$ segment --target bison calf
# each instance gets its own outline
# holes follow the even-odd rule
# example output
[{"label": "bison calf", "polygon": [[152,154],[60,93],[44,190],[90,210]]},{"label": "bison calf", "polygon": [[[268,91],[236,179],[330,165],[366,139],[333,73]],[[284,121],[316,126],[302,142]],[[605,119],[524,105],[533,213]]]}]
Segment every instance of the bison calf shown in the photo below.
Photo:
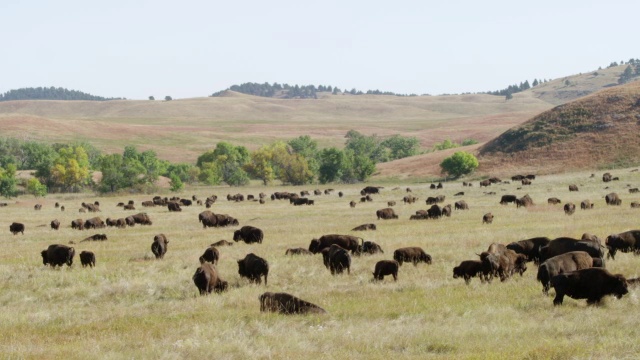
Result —
[{"label": "bison calf", "polygon": [[96,262],[94,253],[90,251],[82,251],[79,255],[82,266],[85,267],[87,266],[94,267]]},{"label": "bison calf", "polygon": [[154,240],[151,246],[151,249],[157,260],[158,259],[162,259],[166,253],[168,244],[168,240],[164,234],[159,234],[154,237]]},{"label": "bison calf", "polygon": [[192,278],[193,281],[200,293],[200,295],[206,295],[211,293],[212,290],[218,293],[227,290],[228,286],[228,283],[220,278],[216,268],[213,264],[205,262],[197,269]]},{"label": "bison calf", "polygon": [[397,275],[399,267],[398,261],[394,260],[382,260],[377,262],[375,266],[374,273],[373,271],[374,280],[383,280],[385,275],[392,275],[395,281],[397,281]]},{"label": "bison calf", "polygon": [[269,269],[268,262],[264,259],[252,253],[248,253],[243,260],[238,260],[238,272],[241,277],[246,277],[251,281],[256,283],[261,284],[261,277],[264,275],[265,285],[267,285],[267,280]]},{"label": "bison calf", "polygon": [[482,261],[478,260],[467,260],[461,262],[459,266],[454,267],[453,272],[453,279],[460,277],[464,278],[466,284],[469,284],[472,277],[479,276],[482,283],[484,282],[483,273],[483,266]]}]

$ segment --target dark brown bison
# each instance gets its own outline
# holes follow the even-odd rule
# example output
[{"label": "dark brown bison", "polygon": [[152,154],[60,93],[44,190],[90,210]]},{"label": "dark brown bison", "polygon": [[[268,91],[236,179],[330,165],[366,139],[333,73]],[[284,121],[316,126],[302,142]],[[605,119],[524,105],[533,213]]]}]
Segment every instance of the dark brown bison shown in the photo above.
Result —
[{"label": "dark brown bison", "polygon": [[307,198],[290,198],[290,203],[294,205],[294,206],[305,205],[314,205],[315,203],[315,201]]},{"label": "dark brown bison", "polygon": [[550,279],[556,275],[569,272],[593,267],[597,265],[602,265],[600,261],[597,261],[594,265],[594,259],[587,253],[583,251],[573,251],[556,256],[555,256],[543,262],[538,268],[537,279],[543,285],[543,293],[547,293],[550,287]]},{"label": "dark brown bison", "polygon": [[640,192],[640,189],[636,188],[630,188],[629,191],[629,193],[636,193]]},{"label": "dark brown bison", "polygon": [[396,201],[388,201],[387,204],[389,207],[394,206],[396,205]]},{"label": "dark brown bison", "polygon": [[144,201],[141,203],[143,207],[155,207],[156,204],[152,201]]},{"label": "dark brown bison", "polygon": [[579,189],[577,185],[573,184],[572,184],[570,185],[569,186],[569,191],[571,192],[575,191],[579,191]]},{"label": "dark brown bison", "polygon": [[640,230],[630,230],[622,233],[609,235],[605,240],[605,244],[609,251],[607,257],[614,259],[618,250],[624,253],[631,252],[637,255],[640,254]]},{"label": "dark brown bison", "polygon": [[251,226],[243,226],[242,228],[234,232],[233,241],[237,242],[241,240],[248,244],[253,243],[262,243],[264,235],[262,230],[258,228]]},{"label": "dark brown bison", "polygon": [[127,225],[127,223],[125,218],[120,218],[116,220],[115,221],[116,224],[115,227],[120,228],[125,228]]},{"label": "dark brown bison", "polygon": [[324,262],[326,267],[328,267],[332,275],[341,274],[346,269],[348,274],[350,274],[351,258],[347,250],[338,245],[334,244],[327,248],[323,249],[322,253]]},{"label": "dark brown bison", "polygon": [[524,185],[530,185],[532,184],[531,180],[527,179],[523,179],[522,181],[521,179],[521,184]]},{"label": "dark brown bison", "polygon": [[330,235],[324,235],[317,239],[312,239],[309,246],[309,251],[315,254],[320,253],[323,249],[328,248],[332,245],[335,244],[355,254],[358,253],[361,240],[363,242],[362,238],[349,235],[328,234]]},{"label": "dark brown bison", "polygon": [[393,208],[385,208],[376,211],[376,215],[378,219],[398,219],[398,215],[394,212]]},{"label": "dark brown bison", "polygon": [[181,212],[182,210],[180,204],[176,202],[170,202],[166,205],[168,206],[168,211],[173,212]]},{"label": "dark brown bison", "polygon": [[13,235],[17,235],[19,233],[24,234],[25,227],[24,224],[15,222],[14,221],[11,225],[10,223],[10,231]]},{"label": "dark brown bison", "polygon": [[60,225],[60,222],[56,219],[54,220],[52,220],[50,224],[51,229],[56,230],[58,230]]},{"label": "dark brown bison", "polygon": [[449,204],[442,207],[442,216],[450,217],[452,213],[451,205]]},{"label": "dark brown bison", "polygon": [[215,266],[211,263],[205,262],[197,269],[192,278],[193,281],[200,293],[200,295],[205,295],[210,294],[213,290],[217,293],[227,290],[228,286],[227,282],[221,279]]},{"label": "dark brown bison", "polygon": [[526,177],[523,175],[514,175],[516,176],[512,176],[511,179],[513,181],[520,181]]},{"label": "dark brown bison", "polygon": [[401,266],[405,262],[411,262],[415,267],[420,261],[431,265],[432,258],[429,254],[425,253],[423,249],[419,247],[407,247],[403,248],[400,248],[394,251],[393,259],[397,261]]},{"label": "dark brown bison", "polygon": [[360,225],[352,229],[351,231],[362,231],[373,230],[377,230],[377,228],[375,224],[362,224],[364,225]]},{"label": "dark brown bison", "polygon": [[417,197],[408,195],[403,197],[403,202],[406,204],[410,204],[415,203],[418,199]]},{"label": "dark brown bison", "polygon": [[76,219],[71,222],[71,228],[74,229],[83,230],[84,228],[84,221],[81,219]]},{"label": "dark brown bison", "polygon": [[612,179],[612,175],[609,173],[604,173],[602,177],[602,181],[605,182],[610,182]]},{"label": "dark brown bison", "polygon": [[437,203],[438,201],[439,200],[435,197],[427,197],[426,202],[425,200],[427,206],[428,205],[433,205]]},{"label": "dark brown bison", "polygon": [[208,210],[205,210],[199,214],[199,222],[201,222],[202,223],[204,228],[211,227],[215,227],[217,224],[217,219],[215,216],[215,214]]},{"label": "dark brown bison", "polygon": [[213,243],[209,246],[214,246],[218,247],[223,246],[232,246],[233,244],[233,243],[226,240],[220,240],[220,241]]},{"label": "dark brown bison", "polygon": [[193,204],[192,200],[186,199],[180,199],[179,202],[180,205],[185,206],[191,206]]},{"label": "dark brown bison", "polygon": [[481,187],[487,187],[491,185],[493,183],[489,180],[484,180],[479,183],[480,188]]},{"label": "dark brown bison", "polygon": [[463,192],[456,192],[458,193],[454,194],[454,196],[462,196],[466,194]]},{"label": "dark brown bison", "polygon": [[573,251],[586,251],[591,257],[598,258],[603,258],[602,246],[599,241],[589,240],[581,240],[565,237],[560,237],[549,242],[549,244],[540,248],[540,261],[543,262],[552,257]]},{"label": "dark brown bison", "polygon": [[93,241],[106,241],[107,239],[107,235],[105,234],[94,234],[81,240],[80,242]]},{"label": "dark brown bison", "polygon": [[518,208],[522,206],[522,207],[526,207],[533,206],[534,204],[533,199],[532,201],[531,197],[527,194],[522,197],[518,199],[516,199],[516,205]]},{"label": "dark brown bison", "polygon": [[509,203],[515,203],[517,199],[516,195],[503,195],[501,198],[500,203],[501,205],[505,205]]},{"label": "dark brown bison", "polygon": [[168,248],[168,242],[169,242],[167,238],[164,234],[159,234],[154,236],[154,238],[153,242],[151,246],[151,249],[157,260],[158,259],[162,259],[166,253]]},{"label": "dark brown bison", "polygon": [[354,201],[350,201],[349,205],[350,205],[351,208],[355,208],[356,206],[356,202]]},{"label": "dark brown bison", "polygon": [[115,227],[117,224],[117,220],[115,219],[107,218],[105,221],[106,226],[109,227]]},{"label": "dark brown bison", "polygon": [[503,245],[499,244],[491,244],[497,246],[498,250],[493,250],[490,245],[489,251],[479,254],[483,265],[483,271],[487,280],[491,281],[492,276],[496,276],[500,277],[501,281],[504,281],[516,273],[518,273],[522,276],[527,269],[526,264],[527,258],[524,254],[519,254],[512,250],[508,249]]},{"label": "dark brown bison", "polygon": [[39,210],[37,211],[41,210],[42,206],[41,204],[35,204],[34,206],[34,210]]},{"label": "dark brown bison", "polygon": [[434,219],[438,219],[443,216],[443,211],[441,207],[438,205],[432,205],[427,211],[427,218]]},{"label": "dark brown bison", "polygon": [[360,194],[363,196],[364,196],[368,194],[379,194],[380,190],[384,187],[380,187],[368,186],[361,190]]},{"label": "dark brown bison", "polygon": [[94,217],[94,218],[87,219],[84,223],[84,228],[87,229],[95,229],[107,227],[102,219],[98,217]]},{"label": "dark brown bison", "polygon": [[94,267],[96,262],[95,255],[93,252],[89,251],[82,251],[79,255],[80,260],[83,267],[89,266],[90,267]]},{"label": "dark brown bison", "polygon": [[275,312],[283,314],[307,314],[311,313],[318,314],[326,314],[325,310],[318,306],[309,302],[305,301],[287,293],[278,293],[266,292],[259,296],[260,306],[260,312]]},{"label": "dark brown bison", "polygon": [[583,200],[580,205],[582,210],[593,209],[594,205],[593,203],[592,203],[588,200]]},{"label": "dark brown bison", "polygon": [[123,209],[126,210],[135,210],[135,206],[132,204],[127,204],[123,206]]},{"label": "dark brown bison", "polygon": [[135,220],[133,216],[129,216],[125,218],[126,225],[131,227],[135,226]]},{"label": "dark brown bison", "polygon": [[239,225],[239,221],[236,219],[226,214],[215,214],[216,222],[216,227],[237,226]]},{"label": "dark brown bison", "polygon": [[436,189],[436,187],[437,189],[436,184],[430,184],[430,189]]},{"label": "dark brown bison", "polygon": [[338,194],[338,195],[341,199],[344,195],[342,191],[339,191]]},{"label": "dark brown bison", "polygon": [[243,260],[238,260],[238,265],[239,269],[238,272],[240,276],[248,278],[251,282],[255,282],[261,285],[261,277],[264,276],[265,285],[267,285],[267,280],[269,269],[268,262],[264,259],[252,253],[248,253]]},{"label": "dark brown bison", "polygon": [[359,246],[359,251],[355,254],[367,254],[372,255],[378,253],[384,253],[384,252],[380,246],[376,243],[371,241],[364,241],[360,247]]},{"label": "dark brown bison", "polygon": [[152,222],[148,215],[145,213],[139,213],[131,216],[136,224],[145,225],[152,225]]},{"label": "dark brown bison", "polygon": [[288,248],[285,253],[285,255],[313,255],[313,253],[306,249],[302,248]]},{"label": "dark brown bison", "polygon": [[562,305],[564,296],[566,295],[574,299],[587,299],[587,305],[598,304],[605,295],[613,295],[619,298],[628,293],[628,287],[626,279],[622,274],[612,274],[604,268],[594,267],[557,275],[551,278],[551,286],[555,288],[556,295],[553,301],[554,305]]},{"label": "dark brown bison", "polygon": [[379,280],[379,281],[383,280],[385,275],[392,275],[394,280],[397,281],[397,277],[399,266],[398,261],[392,260],[381,260],[376,263],[373,274],[375,280]]},{"label": "dark brown bison", "polygon": [[220,256],[219,251],[215,246],[211,246],[205,250],[203,254],[203,255],[200,256],[199,260],[201,264],[205,262],[209,262],[215,265],[218,261]]},{"label": "dark brown bison", "polygon": [[457,266],[453,268],[453,279],[460,277],[464,279],[466,284],[470,283],[472,277],[478,276],[482,282],[484,282],[483,271],[483,266],[482,261],[478,260],[464,260]]},{"label": "dark brown bison", "polygon": [[461,200],[456,202],[455,201],[454,208],[457,210],[469,210],[468,204],[463,200]]},{"label": "dark brown bison", "polygon": [[64,245],[58,244],[52,244],[45,250],[41,251],[41,257],[42,255],[44,265],[49,265],[53,267],[58,266],[62,266],[65,264],[71,266],[73,262],[73,258],[75,254],[75,248]]},{"label": "dark brown bison", "polygon": [[631,201],[630,206],[632,208],[640,208],[640,202],[634,202],[636,201],[632,202]]},{"label": "dark brown bison", "polygon": [[537,237],[513,242],[507,245],[506,248],[514,251],[517,253],[522,254],[526,256],[528,261],[533,261],[538,264],[540,260],[540,248],[544,246],[548,245],[551,239],[544,237]]},{"label": "dark brown bison", "polygon": [[576,207],[574,203],[570,202],[569,202],[565,204],[564,204],[563,208],[566,215],[572,215],[575,211]]},{"label": "dark brown bison", "polygon": [[491,213],[487,213],[483,215],[482,223],[485,224],[491,224],[494,218],[494,215]]},{"label": "dark brown bison", "polygon": [[561,200],[555,197],[551,197],[553,198],[548,198],[548,204],[552,205],[561,204]]},{"label": "dark brown bison", "polygon": [[610,193],[605,196],[605,200],[607,205],[621,205],[622,202],[617,193],[613,192],[614,193]]}]

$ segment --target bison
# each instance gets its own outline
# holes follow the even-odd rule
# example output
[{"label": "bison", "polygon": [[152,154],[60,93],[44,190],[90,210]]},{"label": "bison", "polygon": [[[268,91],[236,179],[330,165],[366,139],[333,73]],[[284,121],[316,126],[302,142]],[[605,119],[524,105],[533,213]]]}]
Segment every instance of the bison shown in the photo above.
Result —
[{"label": "bison", "polygon": [[552,257],[573,251],[586,251],[591,257],[598,258],[602,258],[603,254],[600,242],[592,240],[581,240],[565,237],[560,237],[549,242],[549,244],[540,248],[540,261],[543,262]]},{"label": "bison", "polygon": [[241,240],[248,244],[253,243],[262,243],[263,237],[263,232],[261,229],[251,226],[244,226],[240,229],[235,231],[233,237],[233,241],[237,242]]},{"label": "bison", "polygon": [[90,267],[94,267],[96,262],[95,255],[93,252],[89,251],[82,251],[79,255],[80,260],[83,267],[89,266]]},{"label": "bison", "polygon": [[[594,259],[587,253],[583,251],[573,251],[558,255],[546,260],[538,267],[537,280],[543,284],[543,293],[547,293],[550,287],[550,279],[559,274],[594,267]],[[602,265],[599,261],[595,264]]]},{"label": "bison", "polygon": [[397,261],[401,266],[405,262],[411,262],[415,267],[419,262],[423,262],[430,265],[432,261],[432,257],[426,253],[425,253],[423,249],[419,247],[406,247],[404,248],[400,248],[394,251],[393,259]]},{"label": "bison", "polygon": [[571,215],[575,212],[576,206],[571,202],[567,202],[569,203],[564,204],[563,208],[566,215]]},{"label": "bison", "polygon": [[493,220],[494,216],[492,213],[487,213],[483,215],[482,223],[485,224],[491,224]]},{"label": "bison", "polygon": [[617,193],[613,192],[614,193],[610,193],[605,196],[605,200],[607,205],[614,205],[618,206],[621,205],[622,202]]},{"label": "bison", "polygon": [[609,258],[615,259],[615,255],[618,250],[625,253],[628,252],[632,252],[636,254],[640,254],[640,230],[632,230],[621,233],[609,235],[605,240],[605,244],[609,251],[607,257]]},{"label": "bison", "polygon": [[306,249],[302,248],[288,248],[285,253],[285,255],[313,255],[313,253]]},{"label": "bison", "polygon": [[80,241],[80,242],[91,241],[106,241],[107,239],[107,235],[105,234],[94,234]]},{"label": "bison", "polygon": [[368,194],[379,194],[380,190],[384,187],[380,187],[368,186],[361,190],[360,194],[363,196],[364,196]]},{"label": "bison", "polygon": [[248,253],[243,260],[237,260],[239,269],[238,272],[241,277],[246,277],[251,281],[256,283],[261,284],[261,277],[264,276],[265,285],[267,285],[267,279],[269,270],[269,266],[268,261],[252,253]]},{"label": "bison", "polygon": [[51,221],[50,225],[51,229],[56,230],[58,230],[60,225],[60,224],[59,220],[55,219]]},{"label": "bison", "polygon": [[460,277],[464,278],[466,284],[470,283],[472,277],[478,276],[482,282],[484,282],[483,273],[483,266],[482,261],[478,260],[464,260],[457,266],[453,268],[453,279]]},{"label": "bison", "polygon": [[456,202],[455,202],[454,206],[455,210],[469,210],[468,204],[463,200],[461,200]]},{"label": "bison", "polygon": [[555,197],[550,197],[552,198],[548,198],[548,204],[552,205],[561,204],[561,200]]},{"label": "bison", "polygon": [[619,298],[628,293],[628,287],[626,279],[622,274],[612,274],[604,268],[596,268],[594,267],[557,275],[551,278],[551,286],[555,288],[556,295],[553,301],[554,305],[562,305],[564,296],[566,295],[574,299],[586,299],[588,305],[597,304],[607,295],[613,295]]},{"label": "bison", "polygon": [[515,203],[517,199],[516,195],[503,195],[501,198],[500,203],[501,205],[505,205],[509,203]]},{"label": "bison", "polygon": [[218,293],[227,290],[228,286],[228,283],[220,278],[216,268],[212,263],[205,262],[197,269],[192,278],[201,295],[210,294],[212,290]]},{"label": "bison", "polygon": [[335,244],[347,250],[352,252],[353,254],[357,254],[360,248],[359,241],[365,242],[362,238],[349,235],[329,234],[331,235],[324,235],[317,239],[312,239],[308,250],[315,254],[320,253],[323,249],[328,248],[332,245]]},{"label": "bison", "polygon": [[75,254],[75,248],[64,245],[58,244],[52,244],[45,250],[41,251],[41,257],[42,255],[44,265],[49,265],[53,267],[58,266],[62,267],[65,263],[70,267],[73,263],[73,258]]},{"label": "bison", "polygon": [[199,260],[201,264],[205,262],[208,262],[213,264],[217,264],[219,257],[219,252],[217,248],[215,246],[211,245],[210,247],[206,249],[204,253],[200,256]]},{"label": "bison", "polygon": [[151,249],[157,260],[158,259],[162,259],[166,253],[167,249],[168,243],[169,242],[167,238],[164,234],[159,234],[154,236],[154,238],[153,242],[151,246]]},{"label": "bison", "polygon": [[480,181],[479,186],[482,187],[487,187],[491,185],[493,183],[489,180],[482,180],[484,181]]},{"label": "bison", "polygon": [[16,234],[20,233],[24,235],[25,225],[21,223],[13,222],[10,226],[10,232],[14,235],[18,235]]},{"label": "bison", "polygon": [[84,228],[84,221],[81,219],[76,219],[71,222],[71,228],[74,229],[83,230]]},{"label": "bison", "polygon": [[94,217],[94,218],[87,219],[84,224],[84,228],[87,229],[95,229],[107,227],[102,219],[98,217]]},{"label": "bison", "polygon": [[180,204],[176,202],[170,202],[166,205],[168,206],[168,211],[173,212],[181,212],[182,210]]},{"label": "bison", "polygon": [[443,209],[438,205],[433,204],[427,211],[427,218],[433,219],[437,219],[443,216]]},{"label": "bison", "polygon": [[260,312],[275,312],[283,314],[306,314],[310,313],[321,314],[326,314],[325,310],[318,306],[309,302],[305,301],[287,293],[278,293],[266,292],[259,296],[260,306]]},{"label": "bison", "polygon": [[145,225],[152,225],[152,222],[148,215],[145,213],[139,213],[131,216],[136,224]]},{"label": "bison", "polygon": [[580,205],[582,210],[584,210],[593,209],[594,205],[593,203],[592,203],[588,200],[583,200]]},{"label": "bison", "polygon": [[577,185],[573,184],[569,185],[569,190],[570,192],[579,191],[579,189]]},{"label": "bison", "polygon": [[359,251],[355,254],[368,254],[372,255],[376,253],[384,253],[384,252],[380,246],[376,243],[371,241],[364,241],[360,247],[359,246]]},{"label": "bison", "polygon": [[375,230],[378,228],[375,226],[377,225],[369,223],[371,224],[366,224],[360,225],[352,229],[351,231],[360,231]]},{"label": "bison", "polygon": [[394,280],[397,281],[397,277],[399,266],[399,262],[395,260],[381,260],[376,263],[373,274],[375,280],[383,280],[385,275],[392,275]]},{"label": "bison", "polygon": [[376,211],[376,215],[378,219],[398,219],[398,215],[394,212],[393,208],[385,208]]},{"label": "bison", "polygon": [[533,261],[538,264],[540,260],[540,248],[544,246],[548,245],[551,240],[546,237],[537,237],[513,242],[507,245],[506,248],[514,251],[517,253],[522,254],[526,256],[528,261]]},{"label": "bison", "polygon": [[329,269],[332,275],[343,273],[342,272],[346,269],[349,275],[350,274],[351,258],[347,250],[338,245],[334,244],[327,248],[323,249],[322,253],[324,262]]}]

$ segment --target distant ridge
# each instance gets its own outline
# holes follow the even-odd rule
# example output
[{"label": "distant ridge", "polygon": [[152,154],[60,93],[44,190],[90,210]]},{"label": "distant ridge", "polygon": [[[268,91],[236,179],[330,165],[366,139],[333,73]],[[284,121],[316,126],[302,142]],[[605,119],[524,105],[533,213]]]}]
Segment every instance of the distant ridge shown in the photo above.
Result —
[{"label": "distant ridge", "polygon": [[31,88],[23,88],[12,90],[0,95],[0,101],[31,100],[74,100],[97,101],[118,100],[122,100],[122,98],[107,98],[90,94],[75,90],[70,90],[60,87],[39,87],[35,88],[29,87]]}]

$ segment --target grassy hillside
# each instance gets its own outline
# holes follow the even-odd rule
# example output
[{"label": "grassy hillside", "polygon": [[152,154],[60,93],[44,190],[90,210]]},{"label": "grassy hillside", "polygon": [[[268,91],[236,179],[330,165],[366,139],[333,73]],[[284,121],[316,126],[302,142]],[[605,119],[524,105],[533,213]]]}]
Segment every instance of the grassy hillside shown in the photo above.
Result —
[{"label": "grassy hillside", "polygon": [[535,169],[542,172],[566,171],[572,169],[590,169],[640,165],[640,133],[638,127],[640,123],[640,81],[612,88],[557,107],[541,114],[524,123],[509,130],[479,149],[481,166],[485,171],[514,167]]},{"label": "grassy hillside", "polygon": [[[637,227],[638,209],[629,208],[629,201],[640,201],[640,195],[627,193],[626,184],[640,185],[640,173],[625,169],[611,172],[621,180],[607,184],[612,189],[605,189],[599,177],[589,178],[590,172],[538,177],[531,186],[517,191],[518,183],[494,185],[489,189],[464,187],[458,182],[445,183],[442,190],[429,190],[427,185],[410,185],[419,203],[402,205],[406,182],[389,183],[373,201],[350,208],[347,202],[359,199],[361,186],[350,185],[335,187],[346,195],[314,196],[315,206],[293,206],[284,201],[234,203],[220,200],[211,210],[236,216],[242,225],[259,226],[265,233],[263,245],[238,243],[222,249],[218,269],[231,288],[224,294],[199,297],[191,278],[198,265],[198,258],[209,244],[221,239],[231,240],[234,228],[202,228],[196,217],[203,207],[185,207],[181,213],[169,213],[165,207],[145,208],[154,225],[120,229],[109,228],[96,231],[71,230],[70,220],[90,217],[77,212],[81,202],[100,200],[103,220],[133,214],[115,206],[132,198],[137,205],[151,196],[95,198],[78,195],[59,195],[44,199],[20,198],[0,208],[3,250],[0,254],[0,305],[0,352],[7,358],[41,359],[46,358],[85,359],[89,357],[175,359],[185,358],[252,359],[280,358],[419,359],[505,359],[634,358],[640,351],[638,336],[640,317],[631,315],[639,304],[637,288],[621,299],[606,298],[600,307],[587,307],[584,300],[565,299],[563,306],[553,307],[552,296],[543,295],[532,263],[524,276],[482,285],[476,278],[467,287],[461,279],[452,279],[452,268],[464,260],[473,259],[493,242],[504,243],[537,236],[581,236],[585,231],[602,237]],[[331,233],[353,234],[381,245],[385,253],[354,258],[350,275],[331,276],[319,256],[288,257],[283,254],[288,247],[307,247],[312,238]],[[285,291],[320,305],[329,312],[324,316],[287,316],[259,313],[258,296],[266,291]],[[433,257],[433,264],[402,265],[397,283],[388,277],[381,283],[371,282],[375,262],[391,258],[395,248],[418,245]],[[97,268],[83,269],[76,258],[72,268],[53,269],[43,266],[39,252],[51,244],[75,242],[76,253],[88,249],[97,255]],[[471,208],[440,220],[410,221],[408,216],[425,207],[425,197],[446,194],[447,204],[463,198]],[[269,286],[252,284],[238,276],[236,261],[252,251],[270,263]],[[637,256],[622,253],[606,263],[609,270],[632,278],[640,275]],[[587,198],[596,204],[594,209],[564,216],[561,206],[547,206],[546,199],[552,196],[576,203]],[[537,205],[528,209],[499,205],[500,194],[530,195]],[[165,233],[171,243],[163,261],[152,260],[150,247],[154,234]],[[206,187],[188,190],[182,197],[217,195],[222,197],[235,189]],[[399,220],[377,220],[374,213],[394,199]],[[241,189],[243,195],[264,192],[314,190],[309,187],[274,188],[254,187]],[[624,201],[622,207],[606,207],[602,196],[616,190]],[[25,235],[11,235],[7,229],[12,220],[26,223]],[[376,223],[379,230],[357,233],[349,230],[363,223]],[[106,233],[108,241],[79,242],[93,233]],[[492,225],[482,225],[481,218],[485,212],[493,212],[495,219]],[[56,232],[47,226],[52,219],[60,219],[62,227]],[[580,192],[568,193],[567,184],[580,184]],[[64,213],[53,207],[56,200],[68,208]],[[44,204],[41,211],[32,210],[36,201]],[[463,197],[453,196],[459,191],[466,191]],[[485,195],[484,191],[496,191],[497,195]]]}]

